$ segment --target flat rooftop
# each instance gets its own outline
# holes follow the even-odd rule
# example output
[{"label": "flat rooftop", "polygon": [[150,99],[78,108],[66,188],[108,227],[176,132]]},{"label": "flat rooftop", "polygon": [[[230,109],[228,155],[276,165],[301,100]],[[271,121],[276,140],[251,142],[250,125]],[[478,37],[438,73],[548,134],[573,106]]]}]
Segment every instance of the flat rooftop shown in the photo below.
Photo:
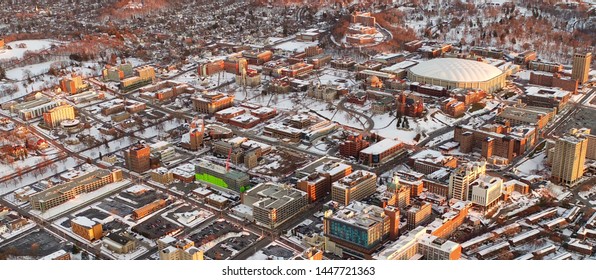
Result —
[{"label": "flat rooftop", "polygon": [[74,188],[79,186],[83,184],[90,183],[101,179],[111,174],[111,171],[104,169],[96,169],[73,179],[69,182],[57,185],[53,187],[49,188],[34,195],[31,198],[42,202],[56,198],[61,196],[65,193],[70,191]]}]

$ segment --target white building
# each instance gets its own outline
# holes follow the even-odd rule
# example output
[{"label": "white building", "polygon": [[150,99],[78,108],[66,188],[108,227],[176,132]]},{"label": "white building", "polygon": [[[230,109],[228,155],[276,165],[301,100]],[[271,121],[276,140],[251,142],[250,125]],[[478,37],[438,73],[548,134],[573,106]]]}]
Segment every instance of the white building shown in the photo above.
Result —
[{"label": "white building", "polygon": [[471,188],[472,192],[471,201],[475,204],[482,207],[487,210],[492,207],[495,206],[501,196],[503,184],[503,180],[500,178],[487,175],[480,175],[479,178],[472,182],[469,187]]}]

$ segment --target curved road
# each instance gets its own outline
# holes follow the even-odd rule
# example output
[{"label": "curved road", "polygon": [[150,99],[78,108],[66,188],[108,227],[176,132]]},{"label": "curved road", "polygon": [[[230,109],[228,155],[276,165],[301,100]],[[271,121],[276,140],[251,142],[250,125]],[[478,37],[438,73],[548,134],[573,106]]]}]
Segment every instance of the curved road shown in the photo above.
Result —
[{"label": "curved road", "polygon": [[374,127],[374,120],[370,117],[362,113],[347,107],[344,105],[348,98],[344,98],[339,101],[339,102],[336,109],[345,111],[349,113],[363,118],[366,119],[367,124],[364,127],[364,132],[370,132]]}]

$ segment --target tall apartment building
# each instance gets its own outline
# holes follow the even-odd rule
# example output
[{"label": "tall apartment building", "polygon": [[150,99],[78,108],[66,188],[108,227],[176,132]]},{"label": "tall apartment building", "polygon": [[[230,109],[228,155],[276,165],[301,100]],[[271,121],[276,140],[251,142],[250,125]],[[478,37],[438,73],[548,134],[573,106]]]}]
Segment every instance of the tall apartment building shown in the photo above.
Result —
[{"label": "tall apartment building", "polygon": [[198,248],[194,246],[194,242],[188,239],[177,239],[173,237],[169,236],[165,236],[157,240],[159,256],[161,260],[204,260],[203,251]]},{"label": "tall apartment building", "polygon": [[43,114],[44,123],[51,128],[53,128],[60,124],[64,120],[72,120],[75,118],[75,114],[74,107],[68,104],[65,104],[51,109],[44,113]]},{"label": "tall apartment building", "polygon": [[596,135],[591,134],[591,129],[585,128],[584,128],[577,130],[580,132],[588,139],[587,149],[586,153],[586,157],[587,159],[596,160]]},{"label": "tall apartment building", "polygon": [[219,92],[208,92],[201,95],[196,95],[191,98],[194,106],[196,110],[200,113],[209,114],[213,114],[218,111],[233,106],[234,96],[230,96]]},{"label": "tall apartment building", "polygon": [[79,75],[74,75],[74,74],[69,77],[65,77],[60,80],[60,86],[62,91],[65,92],[69,94],[75,94],[80,91],[86,88],[87,88],[88,85],[84,84],[83,81],[82,77]]},{"label": "tall apartment building", "polygon": [[150,168],[150,161],[151,149],[149,145],[140,142],[131,146],[129,149],[124,151],[125,164],[126,168],[130,170],[139,173],[147,172]]},{"label": "tall apartment building", "polygon": [[324,234],[327,239],[326,244],[326,248],[331,249],[336,255],[343,256],[350,256],[365,259],[370,259],[372,254],[387,240],[392,236],[397,237],[399,226],[399,210],[393,207],[388,207],[384,209],[380,207],[369,205],[356,201],[344,207],[341,207],[334,212],[331,210],[325,211],[324,224]]},{"label": "tall apartment building", "polygon": [[551,182],[558,183],[571,187],[583,176],[585,159],[588,147],[588,139],[582,130],[573,129],[569,132],[556,140],[552,161],[552,167]]},{"label": "tall apartment building", "polygon": [[580,84],[584,84],[587,80],[588,81],[591,63],[592,57],[592,53],[588,53],[582,54],[576,53],[573,58],[572,73],[572,78],[577,79]]},{"label": "tall apartment building", "polygon": [[101,239],[103,235],[102,224],[92,220],[84,216],[79,216],[71,219],[71,228],[74,233],[86,239],[86,240],[93,241]]},{"label": "tall apartment building", "polygon": [[486,170],[486,162],[471,162],[460,166],[453,171],[450,176],[449,181],[449,189],[448,198],[455,198],[464,201],[469,200],[471,190],[468,186],[481,175],[485,174]]},{"label": "tall apartment building", "polygon": [[146,65],[136,69],[137,75],[127,78],[120,80],[120,88],[125,92],[131,91],[152,83],[156,80],[155,70],[152,66]]},{"label": "tall apartment building", "polygon": [[190,130],[190,141],[189,148],[194,151],[198,150],[202,144],[204,135],[203,136],[203,131],[200,130],[196,128]]},{"label": "tall apartment building", "polygon": [[301,190],[295,189],[289,186],[271,183],[262,183],[243,193],[243,204],[253,208],[253,217],[257,223],[272,229],[277,227],[301,212],[308,203],[307,194]]},{"label": "tall apartment building", "polygon": [[46,189],[31,196],[30,197],[30,202],[34,210],[39,210],[43,212],[51,208],[64,203],[72,199],[81,194],[94,191],[108,184],[121,181],[122,179],[122,170],[117,170],[111,171],[104,169],[97,169],[72,179],[69,182],[57,185]]},{"label": "tall apartment building", "polygon": [[332,200],[342,205],[347,205],[354,201],[359,201],[375,193],[376,187],[377,175],[371,172],[362,170],[358,170],[332,184],[331,192]]},{"label": "tall apartment building", "polygon": [[102,71],[102,75],[105,80],[115,82],[119,82],[125,78],[131,77],[134,73],[133,67],[131,63],[125,63],[115,66],[106,66],[106,68]]}]

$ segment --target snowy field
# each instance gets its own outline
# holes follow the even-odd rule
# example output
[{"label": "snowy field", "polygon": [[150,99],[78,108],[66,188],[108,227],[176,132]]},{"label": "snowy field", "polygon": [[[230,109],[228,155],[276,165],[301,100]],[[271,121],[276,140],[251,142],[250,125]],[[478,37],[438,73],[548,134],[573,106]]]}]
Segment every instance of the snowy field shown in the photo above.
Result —
[{"label": "snowy field", "polygon": [[[61,42],[53,40],[23,40],[19,41],[16,41],[5,44],[13,49],[9,50],[9,49],[0,50],[0,60],[8,59],[12,59],[14,58],[19,59],[23,57],[26,51],[30,51],[32,52],[39,51],[50,48],[52,44],[61,44]],[[20,44],[24,44],[27,46],[24,48],[19,48],[16,46]]]},{"label": "snowy field", "polygon": [[277,49],[290,52],[294,52],[294,51],[298,52],[302,52],[307,48],[312,46],[316,46],[318,45],[318,41],[310,42],[288,41],[280,44],[274,47],[274,49]]},{"label": "snowy field", "polygon": [[447,126],[447,125],[432,117],[430,111],[427,115],[421,118],[411,118],[407,116],[410,128],[397,128],[396,125],[395,117],[391,116],[387,113],[380,115],[373,115],[372,117],[375,123],[375,127],[372,132],[378,133],[381,137],[395,139],[408,144],[417,144],[416,136],[420,134],[420,138],[418,141],[425,139],[427,135],[434,131]]},{"label": "snowy field", "polygon": [[52,147],[51,147],[41,151],[40,152],[41,155],[34,155],[32,154],[28,157],[23,160],[17,160],[11,165],[2,164],[0,170],[0,178],[8,175],[13,174],[19,169],[24,169],[34,167],[39,164],[46,160],[52,160],[58,157],[58,150]]},{"label": "snowy field", "polygon": [[535,175],[544,173],[546,166],[545,167],[546,154],[543,152],[536,154],[533,158],[529,158],[518,165],[516,168],[520,173],[527,175]]}]

